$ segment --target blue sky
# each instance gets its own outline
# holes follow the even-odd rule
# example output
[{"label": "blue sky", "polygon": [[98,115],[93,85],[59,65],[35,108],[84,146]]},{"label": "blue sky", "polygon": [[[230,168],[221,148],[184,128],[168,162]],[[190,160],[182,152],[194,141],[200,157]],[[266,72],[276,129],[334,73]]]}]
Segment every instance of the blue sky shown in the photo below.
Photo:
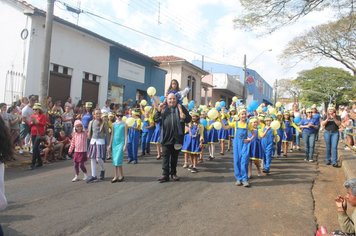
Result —
[{"label": "blue sky", "polygon": [[[84,13],[79,16],[79,25],[97,33],[141,52],[149,56],[168,55],[175,55],[190,61],[194,59],[201,59],[203,54],[206,61],[209,61],[238,66],[243,66],[243,57],[246,53],[248,67],[257,71],[269,84],[273,85],[275,79],[294,78],[299,71],[321,65],[333,66],[342,68],[342,66],[330,60],[320,60],[316,62],[310,62],[306,61],[293,68],[288,68],[278,60],[278,56],[289,41],[311,27],[331,20],[329,11],[317,12],[309,15],[297,23],[281,29],[270,35],[259,36],[257,32],[246,32],[238,29],[234,29],[232,21],[242,10],[238,0],[99,0],[59,0],[75,7],[80,3],[82,9],[110,19],[118,23],[180,46],[176,47],[98,18]],[[55,14],[76,24],[77,20],[76,15],[68,12],[60,2],[56,2]],[[41,0],[27,0],[33,5],[45,10],[47,1]]]}]

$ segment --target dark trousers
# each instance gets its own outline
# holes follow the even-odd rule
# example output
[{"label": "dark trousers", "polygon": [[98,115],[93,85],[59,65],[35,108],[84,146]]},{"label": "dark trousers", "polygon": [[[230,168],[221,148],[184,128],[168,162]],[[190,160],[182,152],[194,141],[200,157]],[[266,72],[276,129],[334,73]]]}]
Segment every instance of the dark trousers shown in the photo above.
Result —
[{"label": "dark trousers", "polygon": [[43,165],[42,164],[42,160],[40,156],[40,149],[39,147],[41,142],[46,140],[44,136],[31,136],[33,146],[32,163],[32,164],[30,165],[35,166],[37,161],[37,165]]},{"label": "dark trousers", "polygon": [[175,151],[174,146],[173,144],[171,145],[163,145],[162,147],[163,157],[162,168],[163,172],[163,176],[169,177],[167,176],[171,175],[176,175],[177,171],[176,170],[177,165],[178,157],[180,150],[176,150]]}]

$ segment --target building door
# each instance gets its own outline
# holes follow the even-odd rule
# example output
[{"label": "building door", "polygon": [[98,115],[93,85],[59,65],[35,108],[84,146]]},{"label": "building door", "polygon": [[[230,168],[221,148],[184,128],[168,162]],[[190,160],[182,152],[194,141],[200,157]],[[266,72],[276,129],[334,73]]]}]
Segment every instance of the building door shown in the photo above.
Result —
[{"label": "building door", "polygon": [[97,82],[84,79],[83,78],[82,91],[82,101],[89,102],[93,102],[93,104],[97,104],[98,103],[99,87],[99,83]]},{"label": "building door", "polygon": [[49,88],[48,92],[49,96],[51,96],[53,101],[58,101],[58,100],[62,101],[62,104],[64,104],[66,100],[70,95],[71,81],[71,75],[64,74],[52,71],[50,73]]}]

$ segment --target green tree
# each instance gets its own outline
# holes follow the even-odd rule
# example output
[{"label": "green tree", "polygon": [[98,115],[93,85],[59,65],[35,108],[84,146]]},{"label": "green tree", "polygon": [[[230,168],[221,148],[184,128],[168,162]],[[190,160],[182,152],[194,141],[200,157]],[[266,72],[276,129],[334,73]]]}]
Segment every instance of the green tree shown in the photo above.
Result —
[{"label": "green tree", "polygon": [[301,100],[304,102],[315,103],[319,104],[322,103],[326,106],[327,104],[332,103],[337,104],[335,105],[343,104],[344,100],[344,96],[354,89],[353,87],[355,84],[355,77],[348,72],[342,69],[330,67],[318,67],[313,69],[300,72],[298,76],[294,81],[301,89]]},{"label": "green tree", "polygon": [[315,11],[320,11],[328,8],[332,8],[338,18],[341,18],[354,13],[355,0],[279,0],[240,0],[243,10],[241,15],[234,19],[235,27],[242,28],[249,30],[258,27],[264,27],[267,31],[272,32],[285,25],[293,23],[304,16]]},{"label": "green tree", "polygon": [[334,60],[340,63],[352,71],[355,76],[356,74],[356,68],[355,64],[356,60],[356,14],[354,14],[337,21],[325,24],[314,27],[305,34],[297,37],[288,43],[281,56],[281,59],[287,61],[292,61],[297,60],[297,62],[307,59],[318,59],[322,57],[326,57]]}]

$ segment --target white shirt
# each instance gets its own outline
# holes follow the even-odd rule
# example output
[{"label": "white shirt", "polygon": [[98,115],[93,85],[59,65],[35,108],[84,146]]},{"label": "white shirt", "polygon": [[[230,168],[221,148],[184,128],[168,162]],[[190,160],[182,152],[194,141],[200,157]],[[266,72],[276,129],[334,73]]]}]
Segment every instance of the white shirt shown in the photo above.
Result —
[{"label": "white shirt", "polygon": [[29,123],[30,122],[30,118],[34,111],[33,110],[29,105],[26,105],[22,110],[21,114],[22,116],[23,117],[27,119],[25,120]]},{"label": "white shirt", "polygon": [[107,113],[111,112],[110,107],[104,106],[101,110],[102,113]]}]

